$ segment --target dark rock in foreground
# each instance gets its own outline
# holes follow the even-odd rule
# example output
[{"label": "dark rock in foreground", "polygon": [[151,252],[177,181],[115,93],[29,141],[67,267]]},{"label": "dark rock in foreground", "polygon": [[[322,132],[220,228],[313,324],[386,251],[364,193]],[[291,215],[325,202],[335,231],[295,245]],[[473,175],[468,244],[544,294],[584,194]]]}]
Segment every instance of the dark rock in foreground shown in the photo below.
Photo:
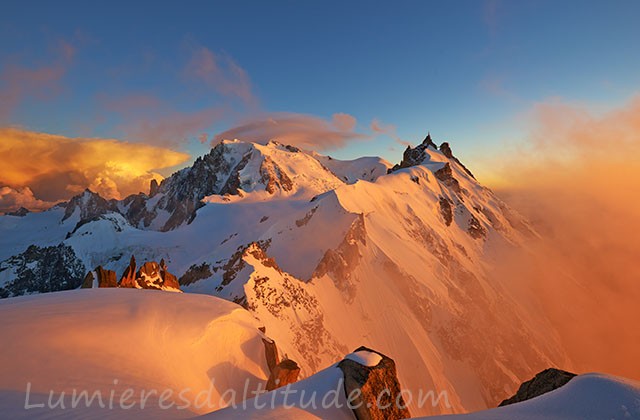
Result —
[{"label": "dark rock in foreground", "polygon": [[378,420],[411,418],[410,413],[403,399],[399,382],[397,376],[395,362],[389,357],[362,346],[353,353],[370,353],[381,357],[376,366],[366,366],[347,357],[338,364],[344,375],[344,387],[346,395],[356,419],[361,420]]},{"label": "dark rock in foreground", "polygon": [[553,368],[549,368],[535,375],[535,377],[528,381],[522,383],[515,395],[501,402],[498,406],[504,406],[528,400],[539,396],[561,387],[570,381],[577,374]]}]

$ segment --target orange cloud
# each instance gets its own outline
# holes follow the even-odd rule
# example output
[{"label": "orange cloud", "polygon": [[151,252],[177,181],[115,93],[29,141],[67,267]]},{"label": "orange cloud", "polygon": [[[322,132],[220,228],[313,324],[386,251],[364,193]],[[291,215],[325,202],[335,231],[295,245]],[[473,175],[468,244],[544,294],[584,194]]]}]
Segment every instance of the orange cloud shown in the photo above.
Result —
[{"label": "orange cloud", "polygon": [[30,190],[35,199],[50,202],[64,200],[88,187],[108,198],[122,198],[130,194],[148,191],[150,180],[163,178],[155,171],[183,163],[190,157],[186,154],[145,144],[130,143],[112,139],[72,138],[11,128],[0,128],[0,185],[22,192],[28,196]]},{"label": "orange cloud", "polygon": [[273,139],[285,144],[289,144],[313,150],[323,150],[342,147],[349,141],[366,139],[368,136],[353,131],[356,124],[356,119],[348,114],[334,114],[331,122],[311,115],[288,113],[273,113],[265,115],[258,119],[247,121],[238,126],[214,136],[212,144],[216,144],[225,139],[231,140],[236,139],[247,141],[263,143]]},{"label": "orange cloud", "polygon": [[348,114],[344,113],[337,113],[332,115],[332,119],[333,125],[339,130],[345,132],[351,132],[355,129],[357,122],[356,118]]},{"label": "orange cloud", "polygon": [[552,321],[578,371],[600,371],[640,379],[640,360],[637,356],[640,331],[635,324],[640,317],[640,266],[636,261],[640,251],[640,200],[637,196],[640,184],[640,95],[625,105],[605,113],[595,113],[584,107],[570,104],[556,99],[536,105],[532,111],[529,141],[514,152],[501,155],[495,159],[503,178],[511,180],[500,193],[513,206],[534,222],[543,239],[528,241],[526,252],[504,252],[496,266],[496,278],[504,278],[504,284],[526,286],[533,292],[521,299],[536,299],[541,315]]},{"label": "orange cloud", "polygon": [[[595,114],[584,107],[576,106],[557,99],[535,105],[533,113],[534,125],[531,137],[533,147],[535,152],[543,158],[556,158],[560,152],[564,156],[590,161],[595,156],[607,156],[611,158],[621,158],[625,161],[629,161],[629,156],[621,156],[615,152],[615,148],[636,152],[640,149],[640,95],[632,98],[628,104],[600,115]],[[637,163],[632,160],[628,163]]]},{"label": "orange cloud", "polygon": [[193,51],[191,59],[185,69],[185,73],[188,77],[203,83],[223,95],[238,98],[246,105],[252,108],[256,108],[258,101],[252,92],[252,86],[247,72],[234,61],[230,56],[223,54],[216,54],[207,48],[200,46]]},{"label": "orange cloud", "polygon": [[[396,132],[396,126],[392,124],[383,124],[379,119],[373,119],[370,126],[371,130],[377,135],[386,135],[390,137],[398,143],[404,146],[411,146],[412,143],[401,139]],[[393,148],[390,150],[395,151]]]},{"label": "orange cloud", "polygon": [[0,213],[13,211],[22,207],[32,210],[42,210],[50,207],[56,203],[43,201],[35,198],[31,189],[27,187],[17,188],[16,189],[6,186],[0,187]]}]

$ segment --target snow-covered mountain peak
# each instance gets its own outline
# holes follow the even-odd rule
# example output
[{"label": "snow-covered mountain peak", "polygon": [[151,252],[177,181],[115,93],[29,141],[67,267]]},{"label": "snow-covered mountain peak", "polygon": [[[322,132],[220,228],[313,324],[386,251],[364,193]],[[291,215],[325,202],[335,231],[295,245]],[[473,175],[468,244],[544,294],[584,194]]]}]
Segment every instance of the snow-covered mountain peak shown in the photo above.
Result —
[{"label": "snow-covered mountain peak", "polygon": [[79,215],[80,221],[85,221],[116,210],[115,200],[108,201],[96,193],[87,188],[81,193],[71,198],[69,202],[64,205],[65,209],[65,214],[62,220],[66,220],[76,213]]},{"label": "snow-covered mountain peak", "polygon": [[393,168],[389,169],[389,173],[397,171],[406,168],[419,165],[431,165],[431,168],[439,169],[443,168],[433,164],[442,163],[451,163],[460,168],[468,176],[475,179],[474,175],[466,167],[458,158],[454,156],[449,142],[444,142],[438,147],[433,141],[429,133],[422,143],[413,148],[410,146],[404,151],[402,161],[398,164],[394,165]]},{"label": "snow-covered mountain peak", "polygon": [[[397,357],[400,380],[413,390],[425,386],[451,391],[454,411],[491,405],[533,368],[547,366],[562,355],[551,338],[532,339],[545,327],[529,327],[520,320],[531,316],[486,275],[487,254],[497,245],[520,244],[527,233],[527,224],[488,189],[479,184],[454,156],[449,145],[436,147],[429,135],[420,145],[406,150],[401,164],[389,171],[390,165],[382,159],[368,157],[346,162],[272,141],[264,144],[225,140],[185,169],[178,171],[145,194],[137,194],[120,201],[108,201],[89,191],[73,199],[66,207],[23,217],[0,217],[0,233],[12,232],[15,239],[9,242],[0,235],[0,297],[72,288],[63,278],[81,279],[92,266],[123,273],[132,254],[142,261],[165,261],[179,278],[182,291],[209,294],[241,303],[263,322],[288,355],[298,362],[305,377],[338,360],[350,348],[365,344]],[[522,358],[507,350],[524,342],[537,344]],[[491,310],[499,305],[507,315],[498,319]],[[66,270],[47,271],[63,260]],[[65,210],[73,209],[71,217],[60,224]],[[497,331],[490,338],[481,333],[489,328]],[[450,376],[445,373],[453,369],[460,373]],[[83,217],[87,222],[73,228]],[[29,283],[35,277],[46,281]]]},{"label": "snow-covered mountain peak", "polygon": [[232,140],[224,140],[218,144],[207,154],[195,160],[192,166],[181,170],[162,181],[150,196],[143,194],[129,197],[123,201],[119,207],[121,211],[133,225],[140,228],[165,231],[174,229],[196,218],[196,211],[208,202],[265,201],[276,199],[308,200],[315,196],[361,179],[373,181],[385,173],[390,165],[380,158],[363,158],[352,161],[340,161],[271,140],[265,144]]}]

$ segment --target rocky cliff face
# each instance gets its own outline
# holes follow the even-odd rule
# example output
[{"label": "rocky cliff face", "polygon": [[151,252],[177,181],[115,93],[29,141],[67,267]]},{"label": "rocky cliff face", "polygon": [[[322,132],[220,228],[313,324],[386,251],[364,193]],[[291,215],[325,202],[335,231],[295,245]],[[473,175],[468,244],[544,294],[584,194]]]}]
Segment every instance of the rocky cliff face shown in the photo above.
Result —
[{"label": "rocky cliff face", "polygon": [[36,245],[31,245],[22,253],[0,262],[0,297],[20,296],[25,294],[40,293],[74,289],[81,285],[85,271],[83,263],[79,260],[71,247],[61,243],[55,246],[40,247]]},{"label": "rocky cliff face", "polygon": [[83,225],[100,217],[106,214],[118,211],[116,200],[107,200],[103,198],[98,194],[87,189],[82,193],[73,197],[68,203],[64,204],[65,212],[61,222],[63,222],[75,214],[78,215],[79,219],[74,229],[74,231]]}]

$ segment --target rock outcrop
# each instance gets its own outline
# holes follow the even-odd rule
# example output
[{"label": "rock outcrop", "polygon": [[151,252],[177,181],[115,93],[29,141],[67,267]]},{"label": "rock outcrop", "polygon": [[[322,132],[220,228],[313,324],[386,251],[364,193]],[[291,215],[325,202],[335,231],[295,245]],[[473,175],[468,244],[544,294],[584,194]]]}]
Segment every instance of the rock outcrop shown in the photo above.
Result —
[{"label": "rock outcrop", "polygon": [[471,236],[472,238],[477,239],[486,238],[487,233],[487,229],[483,226],[475,216],[472,216],[469,221],[469,225],[468,226],[467,231]]},{"label": "rock outcrop", "polygon": [[266,390],[270,391],[287,385],[296,382],[300,372],[300,368],[295,361],[288,359],[284,359],[273,368],[267,382]]},{"label": "rock outcrop", "polygon": [[133,288],[137,287],[136,263],[135,257],[133,254],[131,257],[129,266],[125,270],[121,278],[119,283],[119,287],[129,288]]},{"label": "rock outcrop", "polygon": [[83,193],[73,197],[64,207],[65,211],[63,221],[71,217],[73,214],[78,213],[80,219],[76,227],[76,229],[83,224],[105,214],[118,211],[116,200],[106,200],[97,193],[93,192],[86,188]]},{"label": "rock outcrop", "polygon": [[402,161],[398,164],[388,170],[388,174],[403,168],[407,168],[413,166],[420,165],[426,159],[427,155],[425,150],[430,147],[434,150],[438,149],[434,142],[432,140],[430,134],[428,134],[421,144],[420,144],[414,148],[407,146],[407,148],[404,152]]},{"label": "rock outcrop", "polygon": [[293,189],[293,182],[282,168],[275,163],[268,155],[263,161],[260,168],[261,180],[265,186],[265,190],[270,194],[274,194],[277,190],[290,191]]},{"label": "rock outcrop", "polygon": [[179,289],[178,281],[176,277],[167,271],[167,267],[163,258],[160,263],[160,264],[154,261],[145,262],[138,271],[136,280],[139,287],[141,288],[162,290],[167,289]]},{"label": "rock outcrop", "polygon": [[[266,390],[270,391],[287,385],[296,382],[300,373],[300,368],[296,362],[285,357],[282,361],[280,361],[277,346],[274,340],[264,336],[262,340],[265,350],[265,357],[270,374],[267,381]],[[265,327],[260,327],[259,329],[263,334],[267,332]]]},{"label": "rock outcrop", "polygon": [[177,277],[168,271],[167,266],[163,258],[159,263],[152,261],[146,261],[136,273],[136,260],[134,255],[132,255],[129,264],[124,271],[119,281],[116,280],[116,272],[109,270],[105,270],[102,266],[98,266],[93,272],[88,272],[82,284],[82,288],[89,288],[93,287],[94,281],[94,272],[97,277],[98,283],[98,287],[113,287],[180,291],[180,286]]},{"label": "rock outcrop", "polygon": [[445,163],[443,167],[435,172],[434,174],[439,181],[446,186],[459,195],[461,192],[461,188],[458,180],[453,177],[453,172],[450,163]]},{"label": "rock outcrop", "polygon": [[99,266],[94,270],[97,276],[98,286],[100,288],[108,288],[117,287],[117,282],[116,275],[115,271],[105,269],[101,266]]},{"label": "rock outcrop", "polygon": [[150,182],[150,188],[149,197],[152,197],[158,193],[159,187],[158,181],[156,179],[152,179]]},{"label": "rock outcrop", "polygon": [[70,246],[61,243],[55,246],[42,247],[35,245],[31,245],[23,252],[0,262],[0,272],[4,275],[11,274],[12,279],[0,286],[0,298],[18,296],[26,294],[40,293],[76,289],[82,284],[86,270],[85,266],[75,253],[74,249]]},{"label": "rock outcrop", "polygon": [[265,348],[265,355],[270,372],[273,372],[276,366],[280,363],[278,351],[277,347],[274,340],[265,337],[261,339]]},{"label": "rock outcrop", "polygon": [[445,142],[441,144],[439,149],[447,158],[451,159],[453,158],[453,154],[449,144],[448,142]]},{"label": "rock outcrop", "polygon": [[433,141],[429,133],[421,144],[417,145],[415,148],[407,147],[403,154],[403,158],[401,162],[388,170],[389,173],[396,171],[400,169],[414,166],[422,164],[427,157],[426,151],[430,146],[433,151],[439,151],[448,159],[456,163],[471,177],[475,179],[474,175],[471,172],[459,159],[454,156],[451,148],[449,142],[444,142],[438,147]]},{"label": "rock outcrop", "polygon": [[451,148],[448,142],[443,142],[440,146],[439,151],[449,159],[454,161],[455,162],[471,177],[475,179],[474,175],[471,172],[459,159],[454,156]]},{"label": "rock outcrop", "polygon": [[535,375],[535,377],[526,382],[522,383],[515,395],[501,402],[498,406],[504,406],[528,400],[539,396],[561,387],[570,381],[576,374],[562,370],[553,368],[549,368]]},{"label": "rock outcrop", "polygon": [[361,258],[359,246],[366,246],[366,232],[364,214],[359,214],[352,224],[342,241],[336,249],[331,249],[327,250],[314,271],[312,278],[319,278],[329,273],[335,285],[341,292],[346,302],[352,302],[355,297],[356,288],[351,279],[351,274],[358,265]]},{"label": "rock outcrop", "polygon": [[450,226],[453,221],[453,212],[451,204],[452,204],[451,200],[445,197],[440,196],[439,200],[440,212],[447,226]]},{"label": "rock outcrop", "polygon": [[24,207],[21,207],[15,211],[7,212],[4,214],[10,216],[23,217],[30,213],[30,212],[31,211]]},{"label": "rock outcrop", "polygon": [[344,390],[355,417],[359,420],[377,420],[410,418],[411,415],[402,396],[400,385],[397,376],[395,363],[391,358],[363,346],[357,349],[338,364],[344,375]]},{"label": "rock outcrop", "polygon": [[166,264],[164,259],[161,259],[160,264],[160,274],[162,281],[162,287],[167,288],[180,289],[178,278],[176,276],[169,272]]},{"label": "rock outcrop", "polygon": [[213,275],[210,265],[205,262],[198,265],[195,264],[189,267],[189,268],[179,279],[179,285],[186,286],[192,284],[200,280],[208,278]]},{"label": "rock outcrop", "polygon": [[81,288],[92,288],[95,280],[95,275],[94,277],[93,271],[89,271],[86,275],[81,286]]}]

